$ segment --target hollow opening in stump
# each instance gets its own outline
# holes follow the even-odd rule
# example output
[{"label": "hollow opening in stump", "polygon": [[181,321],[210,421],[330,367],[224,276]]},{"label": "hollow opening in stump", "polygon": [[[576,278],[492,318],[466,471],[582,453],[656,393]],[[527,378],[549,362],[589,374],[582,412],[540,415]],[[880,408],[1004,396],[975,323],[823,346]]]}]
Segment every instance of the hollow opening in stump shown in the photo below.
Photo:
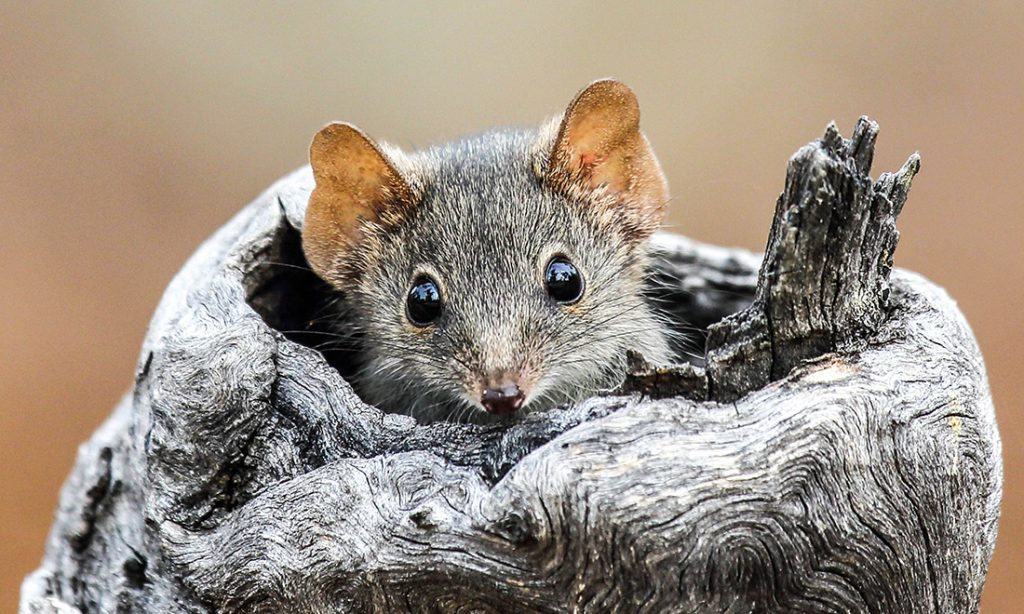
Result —
[{"label": "hollow opening in stump", "polygon": [[321,352],[327,361],[347,379],[357,367],[355,347],[341,343],[329,324],[337,320],[338,312],[335,306],[340,294],[314,273],[306,260],[302,248],[301,233],[289,224],[281,223],[264,257],[254,264],[244,281],[248,303],[267,325],[281,333],[291,341]]}]

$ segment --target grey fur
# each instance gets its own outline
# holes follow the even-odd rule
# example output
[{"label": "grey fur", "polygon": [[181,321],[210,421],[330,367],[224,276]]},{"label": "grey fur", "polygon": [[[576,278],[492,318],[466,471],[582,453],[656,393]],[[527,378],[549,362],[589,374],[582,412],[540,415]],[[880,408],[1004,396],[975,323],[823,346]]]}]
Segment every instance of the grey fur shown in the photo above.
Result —
[{"label": "grey fur", "polygon": [[[364,365],[353,381],[364,398],[387,411],[411,414],[423,420],[491,420],[471,391],[486,375],[496,372],[534,372],[536,381],[521,412],[543,410],[613,389],[623,380],[627,350],[640,351],[658,365],[671,361],[666,325],[657,318],[642,297],[647,246],[608,220],[607,203],[574,201],[550,188],[538,174],[538,156],[545,154],[544,134],[535,130],[498,130],[405,155],[386,147],[387,152],[420,198],[411,215],[397,229],[375,231],[371,266],[344,288],[338,334],[358,333]],[[405,301],[414,278],[425,271],[441,285],[444,308],[440,321],[421,332],[411,330],[405,315]],[[566,255],[581,271],[587,285],[582,300],[569,309],[548,298],[543,283],[544,267],[554,254]]]}]

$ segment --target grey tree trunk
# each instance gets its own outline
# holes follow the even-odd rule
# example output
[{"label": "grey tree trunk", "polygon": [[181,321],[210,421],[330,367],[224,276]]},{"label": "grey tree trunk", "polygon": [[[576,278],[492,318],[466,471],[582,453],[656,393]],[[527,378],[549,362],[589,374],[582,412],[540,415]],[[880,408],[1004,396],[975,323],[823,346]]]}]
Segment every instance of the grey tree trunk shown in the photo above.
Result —
[{"label": "grey tree trunk", "polygon": [[345,353],[318,352],[314,322],[326,295],[304,266],[298,240],[311,178],[306,168],[275,184],[202,247],[170,285],[153,319],[131,392],[81,451],[64,490],[42,566],[23,583],[21,612],[790,612],[975,612],[994,544],[1001,493],[1000,445],[982,358],[967,324],[945,292],[915,274],[891,269],[898,216],[919,163],[915,154],[899,172],[868,179],[877,126],[863,118],[848,141],[832,127],[792,158],[759,275],[755,256],[663,234],[650,280],[651,299],[683,329],[706,330],[706,346],[689,365],[651,371],[638,356],[621,392],[522,420],[511,428],[418,423],[362,404],[345,380]]}]

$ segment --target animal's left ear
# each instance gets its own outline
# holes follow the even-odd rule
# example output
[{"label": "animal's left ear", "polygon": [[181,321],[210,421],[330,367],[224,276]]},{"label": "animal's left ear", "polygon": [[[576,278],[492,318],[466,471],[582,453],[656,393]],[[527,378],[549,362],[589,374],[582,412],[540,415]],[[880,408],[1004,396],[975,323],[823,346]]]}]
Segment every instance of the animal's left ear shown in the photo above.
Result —
[{"label": "animal's left ear", "polygon": [[638,240],[646,239],[658,226],[663,218],[668,198],[667,183],[658,162],[639,125],[640,112],[637,98],[630,88],[617,80],[606,79],[593,82],[576,95],[564,115],[549,160],[547,178],[549,185],[570,197],[579,197],[610,209],[629,236]]}]

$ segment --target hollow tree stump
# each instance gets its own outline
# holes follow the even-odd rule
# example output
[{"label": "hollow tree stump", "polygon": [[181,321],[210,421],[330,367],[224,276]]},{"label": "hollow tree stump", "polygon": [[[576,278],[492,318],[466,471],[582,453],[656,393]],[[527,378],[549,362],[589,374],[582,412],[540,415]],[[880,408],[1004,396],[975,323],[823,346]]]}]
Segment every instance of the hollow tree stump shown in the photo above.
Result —
[{"label": "hollow tree stump", "polygon": [[868,178],[877,126],[863,118],[847,141],[832,127],[792,158],[759,276],[753,255],[662,234],[650,285],[651,300],[680,326],[707,329],[707,352],[688,365],[650,371],[639,356],[621,392],[525,419],[510,427],[416,423],[409,417],[384,414],[360,401],[343,377],[344,365],[309,346],[322,289],[304,268],[298,238],[312,180],[306,168],[280,181],[202,246],[168,288],[144,342],[134,388],[86,445],[64,489],[42,566],[23,583],[21,612],[424,612],[976,612],[996,533],[1001,486],[1000,445],[982,359],[965,320],[945,293],[916,274],[891,269],[896,220],[919,164],[914,155],[898,173]]}]

